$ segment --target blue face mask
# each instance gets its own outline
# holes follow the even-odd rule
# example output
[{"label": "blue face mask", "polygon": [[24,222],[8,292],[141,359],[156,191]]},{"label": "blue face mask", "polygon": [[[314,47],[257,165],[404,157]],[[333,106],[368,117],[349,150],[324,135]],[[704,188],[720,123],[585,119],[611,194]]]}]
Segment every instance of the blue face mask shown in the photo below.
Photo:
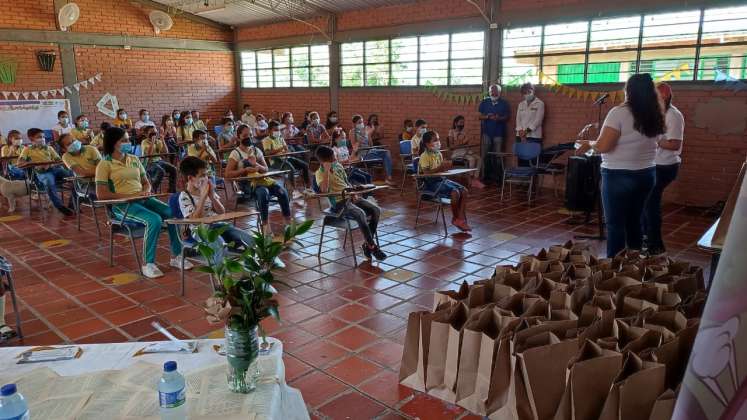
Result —
[{"label": "blue face mask", "polygon": [[88,129],[89,127],[89,121],[85,120],[81,122],[81,128],[84,129]]},{"label": "blue face mask", "polygon": [[130,143],[120,143],[119,149],[121,153],[125,154],[129,154],[132,153],[132,144]]},{"label": "blue face mask", "polygon": [[79,140],[74,140],[68,147],[68,152],[73,153],[77,153],[81,150],[82,144]]},{"label": "blue face mask", "polygon": [[184,120],[186,124],[192,124],[193,120],[191,117],[189,118],[187,118]]},{"label": "blue face mask", "polygon": [[336,143],[338,147],[344,147],[346,144],[346,140],[344,139],[338,139]]}]

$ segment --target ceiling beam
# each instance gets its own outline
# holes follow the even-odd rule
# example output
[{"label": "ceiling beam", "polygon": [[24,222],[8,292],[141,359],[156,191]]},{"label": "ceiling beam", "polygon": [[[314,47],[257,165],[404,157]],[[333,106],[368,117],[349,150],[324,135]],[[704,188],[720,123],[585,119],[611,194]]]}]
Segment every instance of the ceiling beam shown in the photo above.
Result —
[{"label": "ceiling beam", "polygon": [[[231,26],[223,24],[183,10],[179,9],[181,11],[176,15],[192,21],[216,28],[228,31],[233,29]],[[152,0],[129,0],[129,2],[141,5],[147,7],[163,11],[172,15],[175,8]]]}]

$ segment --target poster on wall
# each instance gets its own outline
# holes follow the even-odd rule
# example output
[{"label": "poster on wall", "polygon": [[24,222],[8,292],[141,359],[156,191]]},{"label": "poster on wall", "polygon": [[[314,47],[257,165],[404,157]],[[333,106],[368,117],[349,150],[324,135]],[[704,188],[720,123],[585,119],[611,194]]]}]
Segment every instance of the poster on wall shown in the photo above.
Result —
[{"label": "poster on wall", "polygon": [[49,130],[58,123],[57,115],[59,111],[63,111],[70,112],[70,102],[66,99],[51,99],[47,100],[0,100],[0,133],[5,137],[10,130],[17,130],[21,132],[23,138],[27,139],[26,133],[29,128],[39,128],[45,130]]},{"label": "poster on wall", "polygon": [[117,97],[108,92],[106,92],[98,102],[96,106],[99,111],[103,114],[111,118],[116,118],[116,111],[119,107]]}]

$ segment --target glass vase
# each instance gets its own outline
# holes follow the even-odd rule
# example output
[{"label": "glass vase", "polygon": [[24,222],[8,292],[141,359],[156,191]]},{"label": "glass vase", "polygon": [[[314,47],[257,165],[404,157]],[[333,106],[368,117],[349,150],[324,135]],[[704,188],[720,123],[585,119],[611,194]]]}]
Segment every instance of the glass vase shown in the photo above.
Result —
[{"label": "glass vase", "polygon": [[227,380],[229,389],[235,393],[251,393],[256,387],[257,381],[259,377],[259,366],[258,362],[259,346],[258,336],[256,327],[249,329],[235,329],[227,326],[225,330],[225,348],[228,365]]}]

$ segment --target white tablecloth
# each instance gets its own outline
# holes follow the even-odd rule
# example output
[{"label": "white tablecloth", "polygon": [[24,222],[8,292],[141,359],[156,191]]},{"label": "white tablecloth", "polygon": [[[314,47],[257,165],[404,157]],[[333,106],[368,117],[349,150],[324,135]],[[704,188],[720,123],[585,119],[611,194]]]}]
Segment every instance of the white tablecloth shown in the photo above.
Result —
[{"label": "white tablecloth", "polygon": [[[196,340],[199,352],[190,354],[174,353],[146,354],[135,357],[133,355],[150,343],[143,342],[79,345],[83,350],[82,357],[72,360],[26,364],[17,364],[18,355],[32,347],[12,347],[0,348],[0,379],[4,381],[11,380],[40,367],[48,367],[61,376],[73,376],[109,370],[125,370],[130,366],[138,362],[151,363],[162,369],[163,363],[170,360],[176,361],[180,372],[185,375],[213,366],[223,366],[227,364],[226,359],[214,350],[212,346],[223,344],[223,339],[215,340]],[[285,373],[282,358],[282,342],[273,338],[267,338],[273,343],[269,354],[259,357],[260,380],[256,391],[252,392],[259,400],[249,406],[256,409],[250,410],[252,419],[307,420],[309,416],[300,392],[285,383]],[[153,388],[154,398],[157,391]]]}]

